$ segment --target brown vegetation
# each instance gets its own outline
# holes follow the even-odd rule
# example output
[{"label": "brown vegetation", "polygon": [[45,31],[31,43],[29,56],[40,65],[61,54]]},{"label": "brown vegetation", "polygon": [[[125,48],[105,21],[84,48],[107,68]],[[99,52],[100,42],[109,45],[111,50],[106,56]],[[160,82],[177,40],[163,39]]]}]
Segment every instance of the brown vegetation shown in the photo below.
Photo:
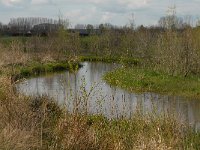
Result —
[{"label": "brown vegetation", "polygon": [[97,116],[83,115],[79,113],[70,114],[46,97],[41,97],[37,98],[31,97],[26,97],[15,92],[14,88],[14,84],[11,79],[12,75],[19,71],[19,66],[23,67],[34,62],[38,62],[42,63],[65,60],[74,61],[80,54],[113,57],[118,57],[123,60],[124,57],[139,58],[142,62],[141,67],[147,67],[154,70],[166,72],[172,75],[178,75],[185,76],[199,74],[200,70],[200,61],[199,56],[200,47],[199,28],[188,28],[180,31],[168,29],[161,30],[156,28],[141,28],[134,30],[125,28],[121,30],[105,29],[101,35],[88,37],[84,38],[80,38],[77,33],[69,33],[62,29],[58,33],[53,36],[47,37],[41,37],[37,36],[28,38],[15,39],[8,43],[0,42],[0,149],[117,149],[199,149],[199,134],[188,127],[183,125],[169,116],[143,116],[139,113],[129,120],[124,119],[120,120],[110,120],[102,116]]},{"label": "brown vegetation", "polygon": [[32,98],[28,98],[15,93],[8,77],[1,76],[0,81],[0,149],[14,149],[18,150],[25,149],[96,149],[152,149],[177,149],[198,148],[198,142],[196,133],[179,123],[169,116],[159,116],[155,117],[154,115],[143,116],[139,112],[130,119],[122,119],[118,120],[114,119],[110,120],[105,118],[102,116],[93,116],[80,114],[75,111],[73,115],[58,107],[59,106],[46,97]]}]

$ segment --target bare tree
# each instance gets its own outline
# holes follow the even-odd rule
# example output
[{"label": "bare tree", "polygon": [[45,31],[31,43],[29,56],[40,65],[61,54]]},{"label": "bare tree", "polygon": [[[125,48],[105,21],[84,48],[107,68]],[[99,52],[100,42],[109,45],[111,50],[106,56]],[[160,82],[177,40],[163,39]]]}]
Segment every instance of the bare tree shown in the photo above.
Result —
[{"label": "bare tree", "polygon": [[198,18],[196,24],[197,27],[200,27],[200,18]]},{"label": "bare tree", "polygon": [[94,34],[94,26],[90,24],[89,23],[86,27],[88,33],[90,34]]},{"label": "bare tree", "polygon": [[131,29],[134,30],[136,25],[135,24],[135,17],[134,13],[132,13],[130,18],[129,19],[129,24]]},{"label": "bare tree", "polygon": [[3,25],[0,21],[0,36],[2,34],[3,30]]},{"label": "bare tree", "polygon": [[[29,17],[25,18],[11,18],[9,24],[8,24],[10,29],[12,33],[22,33],[22,34],[26,33],[32,29],[35,25],[38,25],[45,24],[45,26],[48,25],[48,29],[49,27],[50,29],[52,24],[54,28],[56,25],[58,29],[59,27],[63,26],[65,30],[68,27],[69,23],[70,22],[66,19],[60,18],[58,20],[54,20],[50,18],[33,17]],[[50,30],[51,32],[51,29]]]}]

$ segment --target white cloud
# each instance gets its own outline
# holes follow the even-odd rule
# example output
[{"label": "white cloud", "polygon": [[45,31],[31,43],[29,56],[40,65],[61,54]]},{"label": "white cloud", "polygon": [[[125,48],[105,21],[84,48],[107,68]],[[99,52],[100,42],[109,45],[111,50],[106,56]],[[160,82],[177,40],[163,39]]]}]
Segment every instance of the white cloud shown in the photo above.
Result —
[{"label": "white cloud", "polygon": [[7,6],[12,6],[20,3],[24,1],[22,0],[1,0],[2,3]]},{"label": "white cloud", "polygon": [[99,13],[96,8],[97,7],[90,7],[92,8],[88,8],[87,11],[84,9],[74,9],[66,11],[67,12],[63,15],[67,18],[68,18],[73,25],[77,23],[81,23],[85,24],[92,23],[91,20],[95,21],[95,19],[96,21],[98,17],[99,19]]},{"label": "white cloud", "polygon": [[150,1],[151,0],[118,0],[118,3],[122,5],[125,5],[130,8],[138,8],[146,6]]},{"label": "white cloud", "polygon": [[100,22],[104,23],[109,21],[111,18],[111,17],[110,13],[106,12],[107,13],[103,14],[100,20]]},{"label": "white cloud", "polygon": [[112,13],[108,12],[107,12],[103,13],[103,15],[101,17],[100,22],[103,23],[111,23],[111,21],[114,17],[115,18],[116,15]]},{"label": "white cloud", "polygon": [[32,0],[31,3],[31,4],[36,5],[46,4],[49,3],[49,0]]},{"label": "white cloud", "polygon": [[200,0],[178,0],[174,1],[170,0],[0,0],[0,10],[4,10],[0,14],[1,19],[0,21],[7,22],[9,21],[9,18],[15,17],[34,16],[54,18],[58,17],[59,11],[66,17],[74,24],[88,24],[86,23],[95,24],[108,22],[112,24],[122,25],[126,24],[129,20],[130,14],[135,13],[136,24],[140,24],[151,25],[162,16],[166,14],[167,7],[173,4],[177,5],[177,15],[191,15],[200,16],[199,8]]}]

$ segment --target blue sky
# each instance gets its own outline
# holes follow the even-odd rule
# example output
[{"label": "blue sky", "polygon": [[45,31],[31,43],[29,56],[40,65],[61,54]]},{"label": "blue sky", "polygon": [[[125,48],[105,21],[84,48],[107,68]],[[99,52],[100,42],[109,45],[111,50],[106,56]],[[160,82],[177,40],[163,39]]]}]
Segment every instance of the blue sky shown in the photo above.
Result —
[{"label": "blue sky", "polygon": [[60,13],[63,17],[68,18],[72,26],[76,24],[92,24],[109,23],[117,25],[124,25],[128,24],[133,13],[137,25],[143,24],[147,26],[150,25],[155,25],[160,17],[166,15],[168,7],[175,4],[177,13],[178,16],[182,16],[191,15],[196,20],[200,15],[200,0],[0,0],[0,21],[4,23],[9,23],[10,18],[21,17],[45,17],[57,19]]}]

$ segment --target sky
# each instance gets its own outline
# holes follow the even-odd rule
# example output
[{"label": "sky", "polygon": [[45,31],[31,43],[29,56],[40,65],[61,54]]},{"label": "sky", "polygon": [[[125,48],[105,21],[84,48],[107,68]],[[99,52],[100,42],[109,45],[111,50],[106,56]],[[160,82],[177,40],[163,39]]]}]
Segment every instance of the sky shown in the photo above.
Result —
[{"label": "sky", "polygon": [[7,23],[9,22],[10,18],[23,17],[44,17],[58,19],[59,16],[68,19],[72,27],[76,24],[91,24],[96,25],[102,23],[110,23],[114,25],[123,26],[129,24],[130,21],[133,17],[137,26],[142,24],[146,26],[156,25],[160,17],[165,16],[167,13],[168,7],[175,5],[176,7],[176,11],[178,16],[191,16],[196,20],[200,15],[200,10],[199,12],[200,4],[200,0],[0,0],[0,22]]}]

